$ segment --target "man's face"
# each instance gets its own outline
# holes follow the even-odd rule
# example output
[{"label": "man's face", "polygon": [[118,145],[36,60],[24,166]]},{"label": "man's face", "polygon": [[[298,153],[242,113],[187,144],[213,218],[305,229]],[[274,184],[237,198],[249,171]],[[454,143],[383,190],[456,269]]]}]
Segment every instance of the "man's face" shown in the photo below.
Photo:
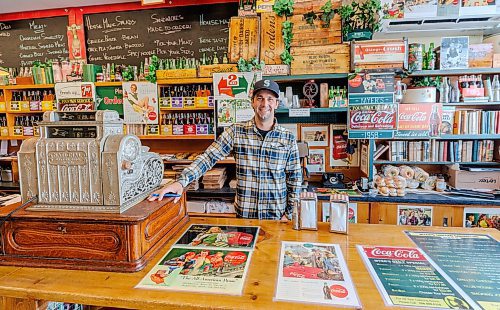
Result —
[{"label": "man's face", "polygon": [[265,90],[257,91],[257,94],[253,97],[252,104],[255,114],[259,119],[261,121],[265,121],[271,118],[274,118],[274,112],[278,105],[278,101],[273,92]]}]

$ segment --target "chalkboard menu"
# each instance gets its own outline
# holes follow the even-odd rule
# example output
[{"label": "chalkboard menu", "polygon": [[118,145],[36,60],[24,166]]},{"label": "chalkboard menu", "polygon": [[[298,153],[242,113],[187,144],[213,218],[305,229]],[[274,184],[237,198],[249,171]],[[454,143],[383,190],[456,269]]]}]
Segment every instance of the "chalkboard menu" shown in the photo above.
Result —
[{"label": "chalkboard menu", "polygon": [[36,59],[42,61],[69,58],[67,33],[68,19],[67,15],[59,17],[43,18],[0,22],[0,66],[7,67],[22,67],[31,66]]},{"label": "chalkboard menu", "polygon": [[229,23],[230,17],[237,15],[237,3],[220,4],[188,6],[146,10],[92,14],[84,16],[88,62],[95,64],[115,63],[120,64],[137,65],[147,57],[155,55],[161,58],[201,58],[204,52],[208,56],[213,56],[216,51],[219,58],[227,51]]}]

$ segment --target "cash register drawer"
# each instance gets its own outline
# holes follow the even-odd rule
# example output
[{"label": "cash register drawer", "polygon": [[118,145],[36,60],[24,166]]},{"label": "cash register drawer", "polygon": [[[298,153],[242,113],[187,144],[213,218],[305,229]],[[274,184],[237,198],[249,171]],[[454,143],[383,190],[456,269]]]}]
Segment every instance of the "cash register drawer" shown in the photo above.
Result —
[{"label": "cash register drawer", "polygon": [[53,222],[21,222],[13,221],[7,223],[7,241],[5,245],[5,253],[20,256],[31,256],[51,258],[63,258],[103,260],[123,261],[127,259],[126,227],[124,226],[89,223]]}]

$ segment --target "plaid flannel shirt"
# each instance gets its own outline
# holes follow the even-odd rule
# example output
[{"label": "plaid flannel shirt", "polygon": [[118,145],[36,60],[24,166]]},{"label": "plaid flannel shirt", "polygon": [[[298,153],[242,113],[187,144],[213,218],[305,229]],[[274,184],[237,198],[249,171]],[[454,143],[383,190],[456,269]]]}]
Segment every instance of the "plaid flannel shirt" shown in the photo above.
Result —
[{"label": "plaid flannel shirt", "polygon": [[292,212],[292,198],[298,198],[302,181],[302,173],[296,140],[293,134],[284,128],[278,125],[276,119],[272,130],[263,139],[253,119],[245,123],[235,124],[229,127],[188,167],[184,169],[178,181],[185,187],[191,182],[199,178],[214,166],[217,161],[228,156],[233,149],[236,162],[236,175],[237,181],[235,207],[238,216],[246,218],[271,219],[280,219],[284,214],[290,219]]}]

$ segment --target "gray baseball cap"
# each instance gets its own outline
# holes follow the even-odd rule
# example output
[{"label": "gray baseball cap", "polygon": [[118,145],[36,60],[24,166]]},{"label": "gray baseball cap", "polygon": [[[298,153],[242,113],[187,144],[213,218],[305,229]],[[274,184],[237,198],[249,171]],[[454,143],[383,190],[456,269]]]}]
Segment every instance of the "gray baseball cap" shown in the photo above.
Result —
[{"label": "gray baseball cap", "polygon": [[270,91],[275,94],[276,98],[278,98],[280,93],[279,85],[275,82],[271,80],[267,79],[262,79],[264,80],[257,81],[254,86],[253,94],[252,96],[256,95],[258,91],[262,90],[266,90]]}]

